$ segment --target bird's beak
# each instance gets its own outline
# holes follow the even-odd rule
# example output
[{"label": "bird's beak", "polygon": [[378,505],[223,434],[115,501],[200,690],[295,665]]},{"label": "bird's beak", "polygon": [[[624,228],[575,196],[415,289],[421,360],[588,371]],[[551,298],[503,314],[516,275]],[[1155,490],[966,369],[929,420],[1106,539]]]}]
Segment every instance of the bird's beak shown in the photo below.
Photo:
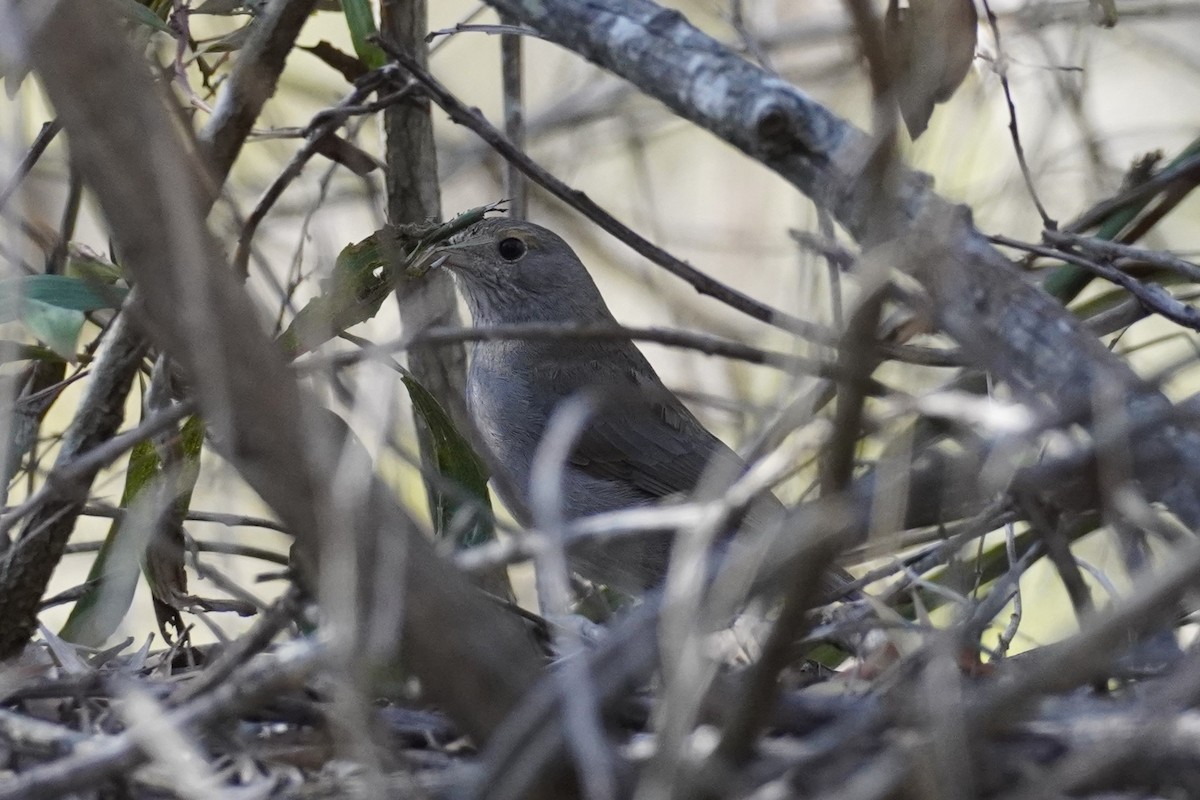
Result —
[{"label": "bird's beak", "polygon": [[485,236],[475,236],[455,242],[440,245],[430,250],[426,257],[413,269],[417,274],[423,275],[442,266],[455,267],[465,267],[469,259],[462,251],[475,247],[486,242],[489,238]]},{"label": "bird's beak", "polygon": [[447,253],[439,253],[435,251],[421,264],[421,271],[424,273],[437,269],[445,264],[451,258],[451,254]]}]

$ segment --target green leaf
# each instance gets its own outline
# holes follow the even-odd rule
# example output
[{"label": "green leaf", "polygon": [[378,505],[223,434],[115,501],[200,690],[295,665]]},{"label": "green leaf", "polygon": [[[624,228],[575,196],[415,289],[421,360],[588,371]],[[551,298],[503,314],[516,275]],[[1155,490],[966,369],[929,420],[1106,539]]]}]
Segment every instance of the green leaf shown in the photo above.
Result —
[{"label": "green leaf", "polygon": [[[1080,266],[1072,264],[1065,264],[1052,270],[1043,283],[1043,289],[1065,305],[1075,299],[1092,280],[1092,273]],[[1137,216],[1158,197],[1161,193],[1138,200],[1113,210],[1099,226],[1093,237],[1106,241],[1114,241]],[[1179,166],[1200,153],[1200,138],[1196,138],[1164,167],[1163,171]]]},{"label": "green leaf", "polygon": [[302,308],[278,340],[286,353],[293,357],[309,352],[350,327],[373,317],[401,279],[421,277],[413,269],[430,249],[452,235],[482,219],[501,205],[497,203],[468,210],[448,222],[430,226],[386,227],[359,242],[348,245],[339,253],[330,277],[323,285],[323,292]]},{"label": "green leaf", "polygon": [[180,616],[181,601],[189,599],[185,566],[186,547],[182,522],[189,508],[193,491],[199,475],[200,459],[206,426],[200,416],[192,416],[184,424],[178,440],[171,443],[170,458],[165,466],[174,476],[172,507],[169,514],[160,518],[142,557],[142,571],[151,590],[154,609],[161,631],[167,636],[168,626],[174,626],[177,635],[182,636],[185,627]]},{"label": "green leaf", "polygon": [[469,496],[468,500],[455,493],[443,491],[431,482],[427,482],[435,533],[440,539],[453,534],[456,549],[465,549],[496,539],[487,484],[488,474],[480,459],[455,427],[449,416],[434,397],[410,375],[405,375],[402,380],[412,400],[416,412],[427,427],[433,447],[434,461],[439,472]]},{"label": "green leaf", "polygon": [[347,245],[338,256],[331,277],[325,284],[323,293],[309,302],[295,317],[279,339],[288,354],[295,356],[313,350],[343,330],[374,316],[393,287],[383,276],[385,265],[379,245],[380,231],[359,242]]},{"label": "green leaf", "polygon": [[123,16],[137,23],[168,34],[174,36],[174,33],[164,20],[147,7],[136,0],[117,0],[116,7]]},{"label": "green leaf", "polygon": [[[143,554],[155,529],[155,505],[147,493],[161,473],[161,461],[153,443],[145,440],[135,445],[130,455],[120,506],[128,511],[125,518],[113,521],[88,573],[89,587],[75,604],[60,634],[64,640],[98,648],[116,631],[132,602]],[[205,425],[198,416],[193,416],[184,424],[181,436],[184,463],[176,485],[176,512],[186,511],[196,481]]]},{"label": "green leaf", "polygon": [[[401,367],[402,380],[412,400],[414,409],[425,429],[420,444],[427,457],[431,456],[434,466],[445,482],[434,481],[426,477],[425,484],[436,538],[452,540],[455,550],[464,550],[496,539],[494,520],[487,483],[487,470],[466,439],[459,433],[449,416],[430,392]],[[476,585],[496,597],[513,600],[515,596],[506,570],[501,569],[475,576]],[[447,484],[457,490],[447,490]]]},{"label": "green leaf", "polygon": [[64,308],[26,298],[22,304],[22,321],[31,334],[41,341],[52,351],[67,361],[74,361],[79,334],[86,319],[83,312]]},{"label": "green leaf", "polygon": [[22,319],[24,312],[22,301],[35,301],[64,309],[84,312],[107,308],[119,308],[129,291],[125,288],[102,284],[92,280],[62,275],[35,275],[0,280],[0,323]]},{"label": "green leaf", "polygon": [[[113,521],[88,573],[89,587],[76,603],[59,635],[68,641],[98,648],[114,633],[131,605],[139,572],[139,560],[153,530],[148,520],[129,514],[123,519]],[[130,456],[121,503],[121,507],[129,510],[135,497],[139,497],[159,471],[159,459],[151,442],[143,441],[134,446]]]},{"label": "green leaf", "polygon": [[120,267],[99,255],[86,246],[71,243],[69,249],[64,271],[65,276],[91,283],[109,286],[124,278],[124,274]]},{"label": "green leaf", "polygon": [[90,280],[60,275],[35,275],[12,279],[0,280],[0,323],[20,320],[32,334],[65,360],[73,361],[80,331],[85,320],[83,312],[120,306],[128,292],[125,288],[105,285]]},{"label": "green leaf", "polygon": [[343,0],[342,4],[355,52],[365,65],[373,69],[383,66],[387,61],[387,56],[381,49],[370,41],[370,37],[377,35],[378,31],[371,6],[370,0]]}]

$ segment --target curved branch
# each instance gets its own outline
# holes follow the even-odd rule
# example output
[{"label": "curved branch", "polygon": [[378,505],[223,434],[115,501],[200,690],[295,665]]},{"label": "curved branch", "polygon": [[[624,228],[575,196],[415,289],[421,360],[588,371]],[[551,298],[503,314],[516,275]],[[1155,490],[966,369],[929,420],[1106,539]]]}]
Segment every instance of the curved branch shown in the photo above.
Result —
[{"label": "curved branch", "polygon": [[[837,219],[852,235],[870,246],[877,191],[867,170],[871,143],[866,135],[793,86],[744,59],[692,25],[678,12],[645,0],[488,0],[490,5],[537,30],[541,36],[571,50],[635,84],[643,92],[777,172]],[[890,216],[903,222],[893,258],[915,265],[914,275],[931,296],[940,327],[959,342],[968,360],[996,374],[1030,402],[1044,403],[1049,396],[1061,407],[1089,409],[1096,386],[1122,390],[1129,413],[1135,420],[1157,412],[1169,401],[1146,383],[1048,295],[1026,282],[1012,264],[976,230],[966,209],[955,206],[934,193],[927,175],[900,169]],[[1191,525],[1200,524],[1200,503],[1194,487],[1200,471],[1200,434],[1168,425],[1135,445],[1135,461],[1155,467],[1142,475],[1152,498],[1166,502]]]}]

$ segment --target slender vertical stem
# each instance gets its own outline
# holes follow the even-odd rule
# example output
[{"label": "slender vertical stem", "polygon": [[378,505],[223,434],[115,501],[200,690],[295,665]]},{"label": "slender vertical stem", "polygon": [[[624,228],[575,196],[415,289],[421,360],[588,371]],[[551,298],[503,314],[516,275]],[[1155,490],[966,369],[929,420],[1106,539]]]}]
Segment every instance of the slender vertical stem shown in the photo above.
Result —
[{"label": "slender vertical stem", "polygon": [[[440,194],[432,120],[427,103],[404,102],[385,109],[387,218],[391,224],[420,224],[441,217]],[[409,353],[408,366],[415,378],[435,396],[461,431],[471,431],[465,400],[466,349],[462,346],[417,348]],[[452,280],[448,273],[436,271],[417,281],[403,281],[397,290],[400,314],[406,333],[415,334],[431,326],[462,326]],[[383,0],[381,7],[381,34],[423,65],[427,62],[427,50],[424,38],[428,26],[426,0]],[[417,422],[423,463],[433,470],[432,441],[419,418]]]},{"label": "slender vertical stem", "polygon": [[[502,34],[501,39],[504,124],[506,137],[519,149],[525,150],[525,133],[522,76],[522,44],[520,35]],[[509,202],[509,217],[523,221],[528,215],[528,192],[526,178],[511,161],[505,161],[505,195]],[[501,13],[501,22],[506,25],[517,24],[516,20]]]}]

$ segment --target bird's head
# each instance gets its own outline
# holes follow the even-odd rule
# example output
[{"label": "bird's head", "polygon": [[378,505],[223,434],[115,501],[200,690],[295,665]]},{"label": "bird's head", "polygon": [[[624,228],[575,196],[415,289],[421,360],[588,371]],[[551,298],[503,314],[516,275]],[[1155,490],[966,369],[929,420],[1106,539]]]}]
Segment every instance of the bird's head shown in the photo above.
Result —
[{"label": "bird's head", "polygon": [[573,322],[608,322],[611,317],[597,288],[584,266],[568,244],[552,231],[532,223],[496,218],[479,222],[456,235],[429,255],[435,265],[448,267],[457,277],[477,325],[530,322],[568,321]]}]

